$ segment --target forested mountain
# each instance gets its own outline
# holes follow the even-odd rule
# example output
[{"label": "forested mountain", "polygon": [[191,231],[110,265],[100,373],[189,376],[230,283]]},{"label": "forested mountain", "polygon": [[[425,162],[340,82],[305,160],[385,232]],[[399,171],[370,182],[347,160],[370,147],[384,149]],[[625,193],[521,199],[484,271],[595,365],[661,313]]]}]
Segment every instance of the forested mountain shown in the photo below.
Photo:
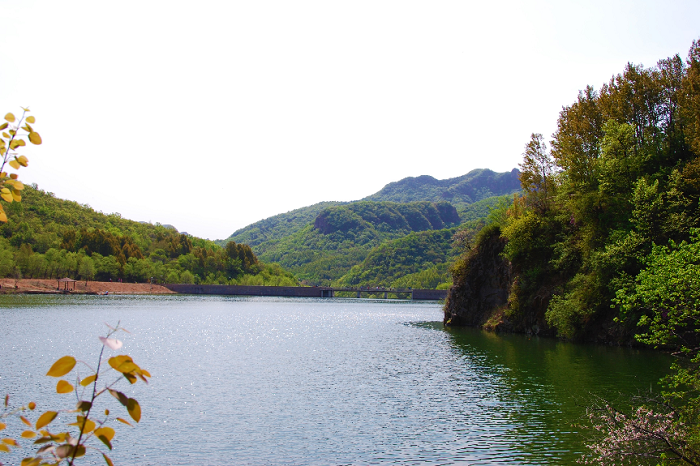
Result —
[{"label": "forested mountain", "polygon": [[[480,201],[496,197],[515,193],[520,190],[519,172],[516,168],[512,172],[497,173],[487,169],[476,169],[462,176],[444,180],[438,180],[430,176],[409,177],[388,184],[378,192],[363,199],[365,201],[388,201],[402,203],[423,201],[434,202],[448,202],[455,206],[463,222],[474,218],[469,206]],[[222,246],[229,240],[250,245],[257,252],[263,252],[257,246],[269,241],[275,241],[298,231],[314,220],[319,213],[328,206],[348,204],[344,202],[323,202],[300,208],[259,221],[236,231],[228,239],[216,241]],[[488,208],[482,203],[480,212],[488,213]]]},{"label": "forested mountain", "polygon": [[[518,169],[503,174],[480,168],[460,177],[447,180],[437,180],[428,176],[409,178],[386,185],[381,191],[360,201],[347,203],[335,202],[324,202],[268,218],[238,230],[226,240],[217,241],[220,246],[231,240],[249,245],[265,261],[279,263],[309,284],[328,284],[332,282],[366,286],[384,284],[388,285],[409,275],[402,283],[412,283],[406,286],[420,287],[422,283],[431,288],[448,280],[448,265],[455,257],[451,237],[457,225],[486,217],[494,207],[512,202],[512,194],[519,191]],[[394,264],[401,273],[389,272],[371,262],[361,265],[368,256],[381,257],[381,252],[374,253],[374,248],[420,231],[436,231],[446,229],[452,233],[432,236],[430,251],[440,257],[441,261],[423,258],[421,247],[414,249],[413,255],[403,255],[404,261]],[[355,275],[341,279],[355,265]],[[445,201],[446,197],[457,203]]]},{"label": "forested mountain", "polygon": [[381,201],[404,202],[424,201],[437,202],[446,201],[455,206],[460,214],[470,205],[477,201],[496,196],[515,193],[520,191],[519,171],[514,168],[511,172],[497,173],[487,169],[475,169],[460,177],[442,180],[438,180],[430,176],[408,177],[396,182],[389,183],[378,192],[363,199],[367,201]]},{"label": "forested mountain", "polygon": [[[524,192],[496,223],[483,230],[475,247],[467,252],[455,268],[455,281],[444,319],[451,324],[485,325],[513,330],[555,334],[571,338],[629,342],[638,329],[637,322],[649,322],[655,318],[650,308],[640,301],[630,304],[640,276],[649,271],[652,253],[665,244],[671,252],[684,242],[699,241],[692,231],[700,225],[700,42],[695,42],[686,63],[678,55],[661,61],[653,68],[631,64],[598,90],[590,86],[581,92],[574,103],[562,109],[549,151],[542,135],[534,134],[525,148],[521,177]],[[700,264],[700,257],[690,257],[689,261]],[[667,309],[675,298],[669,297]]]},{"label": "forested mountain", "polygon": [[8,222],[0,225],[0,277],[51,278],[69,276],[74,278],[144,282],[153,279],[163,283],[231,283],[288,285],[297,283],[292,275],[275,265],[266,265],[260,262],[248,245],[231,242],[223,248],[210,241],[179,233],[175,228],[123,219],[119,214],[104,215],[85,205],[59,199],[33,186],[24,186],[21,202],[13,202],[7,205]]},{"label": "forested mountain", "polygon": [[352,203],[327,207],[318,214],[314,222],[296,233],[275,242],[270,242],[260,256],[264,260],[278,263],[292,272],[299,278],[316,284],[338,279],[353,266],[361,262],[373,248],[389,240],[396,239],[417,231],[438,230],[459,225],[459,218],[455,208],[448,203],[435,203],[425,202],[403,203],[359,201]]}]

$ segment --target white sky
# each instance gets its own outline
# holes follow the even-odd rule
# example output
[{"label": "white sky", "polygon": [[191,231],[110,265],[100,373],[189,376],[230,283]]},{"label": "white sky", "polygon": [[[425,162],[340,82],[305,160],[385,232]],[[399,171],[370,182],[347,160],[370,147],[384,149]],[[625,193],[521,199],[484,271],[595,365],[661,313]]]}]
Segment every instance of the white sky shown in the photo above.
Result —
[{"label": "white sky", "polygon": [[257,220],[322,201],[352,201],[374,193],[388,183],[409,176],[430,175],[440,179],[460,176],[477,167],[506,172],[520,164],[523,148],[532,132],[552,135],[561,106],[570,104],[588,83],[598,88],[631,61],[649,66],[678,52],[684,59],[693,40],[700,38],[700,1],[594,0],[577,2],[562,0],[480,2],[445,0],[265,1],[134,1],[0,1],[0,114],[29,105],[45,144],[25,150],[31,165],[21,171],[21,180],[106,213],[120,212],[124,218],[163,223],[204,238],[221,239]]}]

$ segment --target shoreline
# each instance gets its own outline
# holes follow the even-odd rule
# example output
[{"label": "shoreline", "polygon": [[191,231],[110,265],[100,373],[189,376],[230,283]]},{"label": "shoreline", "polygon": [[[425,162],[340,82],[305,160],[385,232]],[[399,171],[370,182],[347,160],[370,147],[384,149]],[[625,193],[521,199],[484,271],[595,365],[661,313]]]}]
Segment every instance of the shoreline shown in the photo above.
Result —
[{"label": "shoreline", "polygon": [[162,285],[143,283],[131,283],[109,282],[88,281],[86,286],[86,281],[78,281],[69,284],[70,291],[64,291],[64,285],[62,282],[59,289],[59,283],[57,279],[22,279],[2,278],[0,281],[0,295],[15,294],[79,294],[84,295],[117,294],[177,294]]}]

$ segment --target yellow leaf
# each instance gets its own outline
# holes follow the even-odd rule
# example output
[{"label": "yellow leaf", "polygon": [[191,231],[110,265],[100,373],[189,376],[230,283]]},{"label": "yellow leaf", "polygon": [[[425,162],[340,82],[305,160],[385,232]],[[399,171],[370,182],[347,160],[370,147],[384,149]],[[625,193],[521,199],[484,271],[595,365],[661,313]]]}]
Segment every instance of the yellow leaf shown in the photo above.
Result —
[{"label": "yellow leaf", "polygon": [[34,410],[36,408],[36,404],[34,402],[30,402],[28,405],[28,407],[30,410]]},{"label": "yellow leaf", "polygon": [[19,169],[20,167],[20,165],[18,161],[13,159],[9,163],[11,167],[15,169]]},{"label": "yellow leaf", "polygon": [[87,377],[80,382],[80,385],[84,387],[88,386],[96,380],[96,375],[94,374],[92,375]]},{"label": "yellow leaf", "polygon": [[108,362],[112,368],[116,369],[114,370],[119,370],[118,367],[126,362],[133,363],[133,360],[130,356],[126,355],[118,355],[120,356],[116,356],[109,358]]},{"label": "yellow leaf", "polygon": [[37,121],[36,120],[34,116],[29,116],[26,118],[26,122],[33,124]]},{"label": "yellow leaf", "polygon": [[103,454],[103,457],[108,466],[114,466],[114,465],[110,458]]},{"label": "yellow leaf", "polygon": [[1,193],[0,196],[2,199],[10,203],[13,202],[13,198],[11,194],[5,193]]},{"label": "yellow leaf", "polygon": [[42,458],[26,458],[21,461],[21,462],[20,466],[38,466],[42,463]]},{"label": "yellow leaf", "polygon": [[95,422],[89,419],[87,419],[83,416],[77,416],[77,421],[68,425],[76,426],[82,429],[82,433],[88,433],[92,431],[96,426]]},{"label": "yellow leaf", "polygon": [[5,137],[7,139],[11,138],[10,137],[10,136],[7,132],[3,132],[2,134],[4,138]]},{"label": "yellow leaf", "polygon": [[4,430],[6,428],[6,424],[5,424],[1,422],[0,423],[0,430]]},{"label": "yellow leaf", "polygon": [[61,394],[70,393],[74,390],[74,388],[71,384],[64,380],[59,380],[57,384],[56,389],[57,393]]},{"label": "yellow leaf", "polygon": [[64,356],[55,362],[49,370],[46,375],[54,377],[61,377],[65,375],[71,371],[74,367],[76,363],[75,357],[70,356]]},{"label": "yellow leaf", "polygon": [[28,165],[28,161],[27,157],[22,155],[17,158],[17,160],[22,166],[27,167]]},{"label": "yellow leaf", "polygon": [[26,146],[26,143],[21,139],[17,139],[15,140],[17,143],[18,147],[22,147]]},{"label": "yellow leaf", "polygon": [[33,144],[38,145],[42,144],[42,140],[38,132],[30,132],[28,136],[29,141]]},{"label": "yellow leaf", "polygon": [[132,373],[126,372],[122,375],[131,383],[129,384],[133,384],[137,382],[137,378]]},{"label": "yellow leaf", "polygon": [[19,447],[19,444],[13,439],[9,438],[6,438],[2,439],[2,442],[8,445]]},{"label": "yellow leaf", "polygon": [[133,427],[129,422],[122,418],[119,418],[118,416],[117,421],[121,422],[125,424]]},{"label": "yellow leaf", "polygon": [[0,444],[0,451],[8,453],[10,452],[9,446],[8,448],[7,445],[4,444]]},{"label": "yellow leaf", "polygon": [[12,193],[12,197],[15,202],[21,202],[22,199],[20,191],[13,190]]},{"label": "yellow leaf", "polygon": [[[24,184],[15,178],[15,180],[13,184],[14,189],[17,190],[23,190],[24,188]],[[12,174],[16,176],[18,175],[14,174]]]},{"label": "yellow leaf", "polygon": [[127,410],[132,419],[139,423],[141,416],[141,409],[136,399],[130,398],[127,405]]},{"label": "yellow leaf", "polygon": [[36,436],[36,433],[32,431],[26,430],[22,432],[21,436],[24,438],[32,438]]},{"label": "yellow leaf", "polygon": [[31,422],[23,416],[20,416],[21,421],[26,425],[29,427],[33,427]]},{"label": "yellow leaf", "polygon": [[15,116],[11,113],[7,113],[4,118],[5,118],[6,121],[10,122],[14,122],[15,120]]},{"label": "yellow leaf", "polygon": [[7,128],[9,124],[9,123],[6,122],[1,125],[0,126],[0,130],[3,130]]},{"label": "yellow leaf", "polygon": [[86,419],[83,428],[83,433],[87,433],[92,432],[95,428],[96,427],[96,423],[90,419]]},{"label": "yellow leaf", "polygon": [[56,417],[58,413],[54,411],[47,411],[40,416],[36,423],[36,429],[38,430],[52,422]]},{"label": "yellow leaf", "polygon": [[[14,180],[17,180],[18,176],[16,173],[12,173],[11,175],[10,173],[10,178]],[[1,176],[3,177],[7,175],[3,172],[0,176]]]},{"label": "yellow leaf", "polygon": [[0,188],[0,193],[7,194],[11,193],[10,192],[9,188],[2,188],[1,190]]},{"label": "yellow leaf", "polygon": [[102,435],[106,437],[110,442],[113,438],[115,434],[115,430],[114,429],[110,427],[105,426],[99,428],[95,430],[94,434],[98,436]]},{"label": "yellow leaf", "polygon": [[7,216],[4,211],[1,211],[0,209],[0,222],[7,222],[8,220]]},{"label": "yellow leaf", "polygon": [[142,375],[143,375],[150,378],[151,377],[152,377],[150,373],[147,370],[141,369]]}]

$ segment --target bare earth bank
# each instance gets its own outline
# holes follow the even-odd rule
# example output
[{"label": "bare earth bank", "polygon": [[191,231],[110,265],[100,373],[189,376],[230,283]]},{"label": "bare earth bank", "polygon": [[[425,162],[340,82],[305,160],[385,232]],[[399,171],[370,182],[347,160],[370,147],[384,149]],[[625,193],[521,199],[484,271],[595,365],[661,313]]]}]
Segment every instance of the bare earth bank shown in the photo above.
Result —
[{"label": "bare earth bank", "polygon": [[[79,281],[72,283],[68,283],[69,292],[77,294],[124,294],[174,294],[174,292],[161,285],[153,285],[145,283],[98,282],[92,281],[86,282],[84,281]],[[2,278],[0,281],[0,294],[19,293],[63,293],[65,283],[60,283],[55,279],[23,279],[17,280],[9,278]]]}]

